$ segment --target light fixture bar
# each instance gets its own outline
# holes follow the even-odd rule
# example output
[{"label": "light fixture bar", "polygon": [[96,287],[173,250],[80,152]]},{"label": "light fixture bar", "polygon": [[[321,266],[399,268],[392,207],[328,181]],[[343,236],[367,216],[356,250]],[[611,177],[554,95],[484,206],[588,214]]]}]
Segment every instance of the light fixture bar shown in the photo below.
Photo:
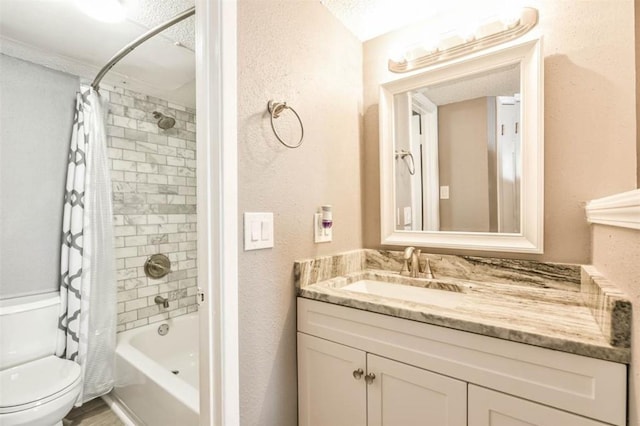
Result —
[{"label": "light fixture bar", "polygon": [[538,11],[534,8],[523,8],[519,19],[514,25],[510,26],[503,30],[478,38],[463,42],[443,50],[436,50],[433,52],[414,59],[397,61],[389,58],[388,65],[389,71],[396,73],[404,73],[429,66],[436,63],[454,59],[458,57],[478,51],[518,38],[530,31],[538,22]]}]

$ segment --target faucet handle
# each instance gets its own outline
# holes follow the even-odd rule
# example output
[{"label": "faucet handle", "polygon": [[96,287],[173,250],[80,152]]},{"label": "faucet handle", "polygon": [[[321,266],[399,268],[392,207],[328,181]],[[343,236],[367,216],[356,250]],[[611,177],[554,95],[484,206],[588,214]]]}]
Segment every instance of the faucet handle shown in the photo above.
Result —
[{"label": "faucet handle", "polygon": [[404,259],[402,268],[401,269],[399,273],[401,275],[410,275],[410,272],[408,259]]},{"label": "faucet handle", "polygon": [[431,260],[427,259],[425,265],[423,269],[422,267],[420,272],[424,274],[426,279],[433,279],[435,278],[433,273],[430,267],[430,261]]}]

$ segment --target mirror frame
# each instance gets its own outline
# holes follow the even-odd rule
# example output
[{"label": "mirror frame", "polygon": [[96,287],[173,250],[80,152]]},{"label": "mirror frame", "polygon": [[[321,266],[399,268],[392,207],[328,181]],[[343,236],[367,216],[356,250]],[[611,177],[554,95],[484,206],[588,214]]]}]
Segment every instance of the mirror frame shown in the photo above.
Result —
[{"label": "mirror frame", "polygon": [[[539,254],[543,252],[544,187],[543,150],[544,125],[543,120],[543,65],[541,37],[524,42],[511,44],[464,57],[454,61],[429,67],[408,77],[394,80],[381,85],[379,95],[381,230],[381,244],[395,246],[412,246],[483,251],[531,253]],[[421,87],[442,83],[516,63],[520,65],[520,81],[522,97],[521,119],[522,123],[521,232],[512,234],[483,232],[419,231],[396,230],[394,138],[394,95]]]}]

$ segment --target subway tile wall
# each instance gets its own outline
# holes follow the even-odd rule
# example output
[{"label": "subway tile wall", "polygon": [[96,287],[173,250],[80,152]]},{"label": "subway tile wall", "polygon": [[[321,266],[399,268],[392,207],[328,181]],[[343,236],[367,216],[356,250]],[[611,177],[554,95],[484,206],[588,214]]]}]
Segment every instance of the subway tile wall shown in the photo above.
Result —
[{"label": "subway tile wall", "polygon": [[[118,332],[131,329],[196,311],[197,274],[196,263],[196,173],[195,110],[118,87],[101,85],[101,93],[108,103],[107,131],[113,194],[114,226],[117,266],[118,304]],[[148,256],[156,253],[166,254],[172,262],[172,272],[161,279],[146,278],[143,267]],[[176,119],[175,128],[164,130],[159,128],[153,116],[155,110]],[[153,301],[157,295],[169,298],[169,308],[164,308]]]}]

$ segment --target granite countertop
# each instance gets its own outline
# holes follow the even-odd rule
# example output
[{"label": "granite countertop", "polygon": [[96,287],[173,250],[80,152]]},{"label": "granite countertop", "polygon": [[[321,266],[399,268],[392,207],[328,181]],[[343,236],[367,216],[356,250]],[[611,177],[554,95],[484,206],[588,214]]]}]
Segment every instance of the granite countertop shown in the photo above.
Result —
[{"label": "granite countertop", "polygon": [[[621,363],[628,363],[630,359],[630,302],[593,268],[570,265],[457,256],[422,254],[421,260],[429,259],[436,279],[411,278],[398,274],[402,266],[401,252],[370,250],[359,250],[341,254],[296,262],[294,268],[298,296],[368,311],[571,353]],[[435,289],[439,292],[458,293],[453,303],[433,301],[420,303],[346,290],[345,286],[363,279]]]}]

